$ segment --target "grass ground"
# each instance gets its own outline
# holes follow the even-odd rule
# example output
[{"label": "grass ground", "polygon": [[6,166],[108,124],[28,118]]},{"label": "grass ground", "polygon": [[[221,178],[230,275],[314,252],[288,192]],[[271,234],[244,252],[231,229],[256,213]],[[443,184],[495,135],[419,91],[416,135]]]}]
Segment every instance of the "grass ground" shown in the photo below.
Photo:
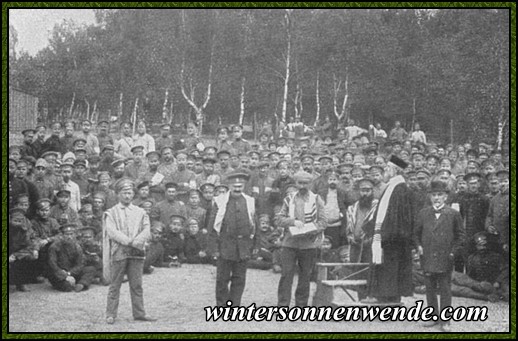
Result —
[{"label": "grass ground", "polygon": [[[284,332],[355,333],[373,332],[394,333],[439,333],[439,329],[425,328],[415,322],[304,322],[206,322],[203,307],[215,304],[214,292],[216,273],[216,268],[209,265],[185,265],[181,268],[163,269],[156,269],[154,274],[144,276],[144,294],[146,310],[148,314],[158,318],[157,322],[137,322],[132,319],[128,285],[123,283],[118,316],[115,324],[109,326],[105,321],[105,310],[108,287],[92,286],[90,290],[77,293],[63,293],[53,290],[49,283],[29,285],[31,292],[23,293],[16,291],[10,286],[8,300],[8,331],[12,333],[21,332],[113,332],[117,333],[138,332],[148,333],[157,332],[182,333],[187,332],[259,333],[264,332],[280,333]],[[476,332],[485,333],[510,331],[510,315],[509,304],[501,302],[492,303],[454,297],[453,306],[487,306],[489,318],[483,322],[453,322],[452,327],[455,332],[465,333]],[[276,295],[279,275],[268,271],[255,270],[249,269],[247,275],[247,281],[242,303],[243,307],[254,303],[258,306],[276,306]],[[410,298],[405,298],[404,302],[407,307],[413,306],[416,300],[424,300],[423,294]],[[312,294],[316,286],[312,284]]]}]

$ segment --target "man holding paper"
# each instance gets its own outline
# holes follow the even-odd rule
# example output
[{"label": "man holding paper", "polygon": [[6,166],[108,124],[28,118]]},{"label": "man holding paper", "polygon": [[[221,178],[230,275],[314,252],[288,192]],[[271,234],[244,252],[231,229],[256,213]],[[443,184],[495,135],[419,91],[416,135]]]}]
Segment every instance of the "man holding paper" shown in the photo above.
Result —
[{"label": "man holding paper", "polygon": [[282,242],[281,257],[282,274],[280,280],[278,290],[278,306],[290,306],[293,279],[297,265],[299,269],[299,277],[295,297],[295,305],[301,307],[307,306],[310,292],[310,278],[317,259],[317,250],[323,241],[323,232],[327,225],[327,219],[325,213],[324,203],[321,197],[309,190],[310,184],[313,178],[311,174],[301,171],[293,176],[299,191],[292,196],[288,195],[283,201],[282,208],[275,218],[277,226],[285,228],[285,234]]}]

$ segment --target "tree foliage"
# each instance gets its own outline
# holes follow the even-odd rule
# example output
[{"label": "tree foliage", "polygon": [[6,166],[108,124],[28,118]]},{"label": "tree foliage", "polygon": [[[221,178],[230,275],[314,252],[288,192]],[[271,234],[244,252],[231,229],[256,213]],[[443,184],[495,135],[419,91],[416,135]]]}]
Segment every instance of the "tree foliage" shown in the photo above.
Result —
[{"label": "tree foliage", "polygon": [[[485,139],[493,142],[498,130],[498,123],[505,123],[509,112],[509,12],[505,10],[467,9],[414,10],[403,9],[293,9],[288,13],[283,9],[120,9],[116,10],[96,10],[96,25],[81,26],[65,21],[54,27],[48,46],[33,57],[23,52],[10,59],[10,82],[18,88],[38,96],[48,108],[49,120],[62,119],[70,109],[83,114],[95,104],[102,119],[119,111],[119,94],[123,94],[122,116],[128,120],[138,97],[139,115],[153,121],[161,121],[165,93],[168,89],[174,117],[195,119],[196,111],[181,93],[182,78],[187,93],[198,106],[206,100],[208,83],[211,82],[210,100],[202,112],[207,125],[238,122],[240,111],[245,113],[244,121],[250,123],[255,113],[259,119],[271,119],[281,111],[286,78],[288,73],[286,111],[288,117],[299,114],[306,123],[313,123],[317,108],[315,92],[318,72],[321,119],[328,116],[335,120],[333,99],[337,82],[347,83],[346,117],[351,117],[364,126],[380,121],[387,129],[397,118],[410,130],[412,122],[418,121],[433,139],[449,143],[451,121],[455,130],[455,142]],[[286,64],[289,40],[291,62]],[[340,99],[344,98],[344,88],[339,88]]]}]

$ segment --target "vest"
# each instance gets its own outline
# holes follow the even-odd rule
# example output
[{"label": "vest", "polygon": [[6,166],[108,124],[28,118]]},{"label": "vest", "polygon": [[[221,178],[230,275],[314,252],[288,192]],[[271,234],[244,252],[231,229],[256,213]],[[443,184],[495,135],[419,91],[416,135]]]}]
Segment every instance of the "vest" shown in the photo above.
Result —
[{"label": "vest", "polygon": [[[230,191],[225,194],[217,197],[214,200],[214,201],[218,208],[215,219],[214,224],[214,229],[217,233],[219,235],[225,214],[230,195]],[[255,234],[255,222],[254,218],[255,214],[255,199],[243,193],[246,203],[250,222],[250,226],[252,227],[252,235]]]}]

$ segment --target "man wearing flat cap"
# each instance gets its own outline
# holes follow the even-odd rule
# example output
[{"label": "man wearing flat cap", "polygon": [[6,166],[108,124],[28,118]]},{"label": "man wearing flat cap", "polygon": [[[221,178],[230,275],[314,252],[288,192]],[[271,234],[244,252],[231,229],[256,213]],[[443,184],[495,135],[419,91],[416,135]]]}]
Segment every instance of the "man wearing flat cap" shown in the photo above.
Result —
[{"label": "man wearing flat cap", "polygon": [[110,283],[108,294],[106,313],[106,320],[108,324],[113,324],[117,315],[120,292],[120,288],[125,274],[127,275],[129,282],[133,316],[134,320],[151,321],[157,320],[146,315],[144,308],[142,278],[145,256],[145,245],[150,238],[150,222],[148,214],[141,208],[131,204],[134,196],[134,184],[131,179],[123,178],[115,185],[119,203],[106,211],[103,217],[103,274]]},{"label": "man wearing flat cap", "polygon": [[393,303],[399,303],[402,296],[413,296],[412,275],[412,236],[415,213],[412,193],[408,187],[402,175],[408,163],[393,154],[387,165],[387,172],[389,179],[387,186],[379,201],[377,210],[374,216],[374,234],[371,246],[372,256],[372,264],[368,290],[370,298],[366,302]]},{"label": "man wearing flat cap", "polygon": [[227,179],[230,187],[230,191],[215,198],[208,222],[210,250],[217,250],[216,256],[217,261],[216,296],[216,305],[226,307],[229,300],[232,306],[240,306],[246,280],[247,262],[251,257],[255,241],[256,224],[255,207],[255,199],[243,193],[246,182],[249,180],[249,174],[242,172],[236,171],[228,175]]},{"label": "man wearing flat cap", "polygon": [[23,143],[20,150],[22,157],[28,155],[35,157],[32,153],[31,145],[33,141],[36,131],[33,129],[26,129],[21,132],[23,136]]},{"label": "man wearing flat cap", "polygon": [[278,306],[289,306],[291,301],[293,279],[298,264],[298,283],[295,295],[295,305],[301,307],[307,306],[309,297],[311,275],[317,259],[317,250],[322,244],[324,231],[327,226],[327,221],[324,202],[320,196],[309,190],[312,179],[312,174],[302,171],[295,174],[294,178],[298,191],[293,195],[287,195],[282,202],[282,206],[275,218],[277,226],[284,228],[285,234],[282,242],[281,257],[282,274],[278,285]]},{"label": "man wearing flat cap", "polygon": [[[414,242],[421,257],[421,264],[425,277],[427,304],[434,308],[434,315],[439,316],[439,311],[452,305],[451,281],[454,264],[454,257],[462,248],[465,236],[462,219],[459,212],[446,205],[449,190],[447,185],[440,181],[433,181],[429,190],[432,206],[424,208],[419,212],[414,233]],[[439,323],[444,331],[450,331],[449,321],[427,321],[424,325],[430,327]],[[440,310],[437,298],[440,294]]]}]

